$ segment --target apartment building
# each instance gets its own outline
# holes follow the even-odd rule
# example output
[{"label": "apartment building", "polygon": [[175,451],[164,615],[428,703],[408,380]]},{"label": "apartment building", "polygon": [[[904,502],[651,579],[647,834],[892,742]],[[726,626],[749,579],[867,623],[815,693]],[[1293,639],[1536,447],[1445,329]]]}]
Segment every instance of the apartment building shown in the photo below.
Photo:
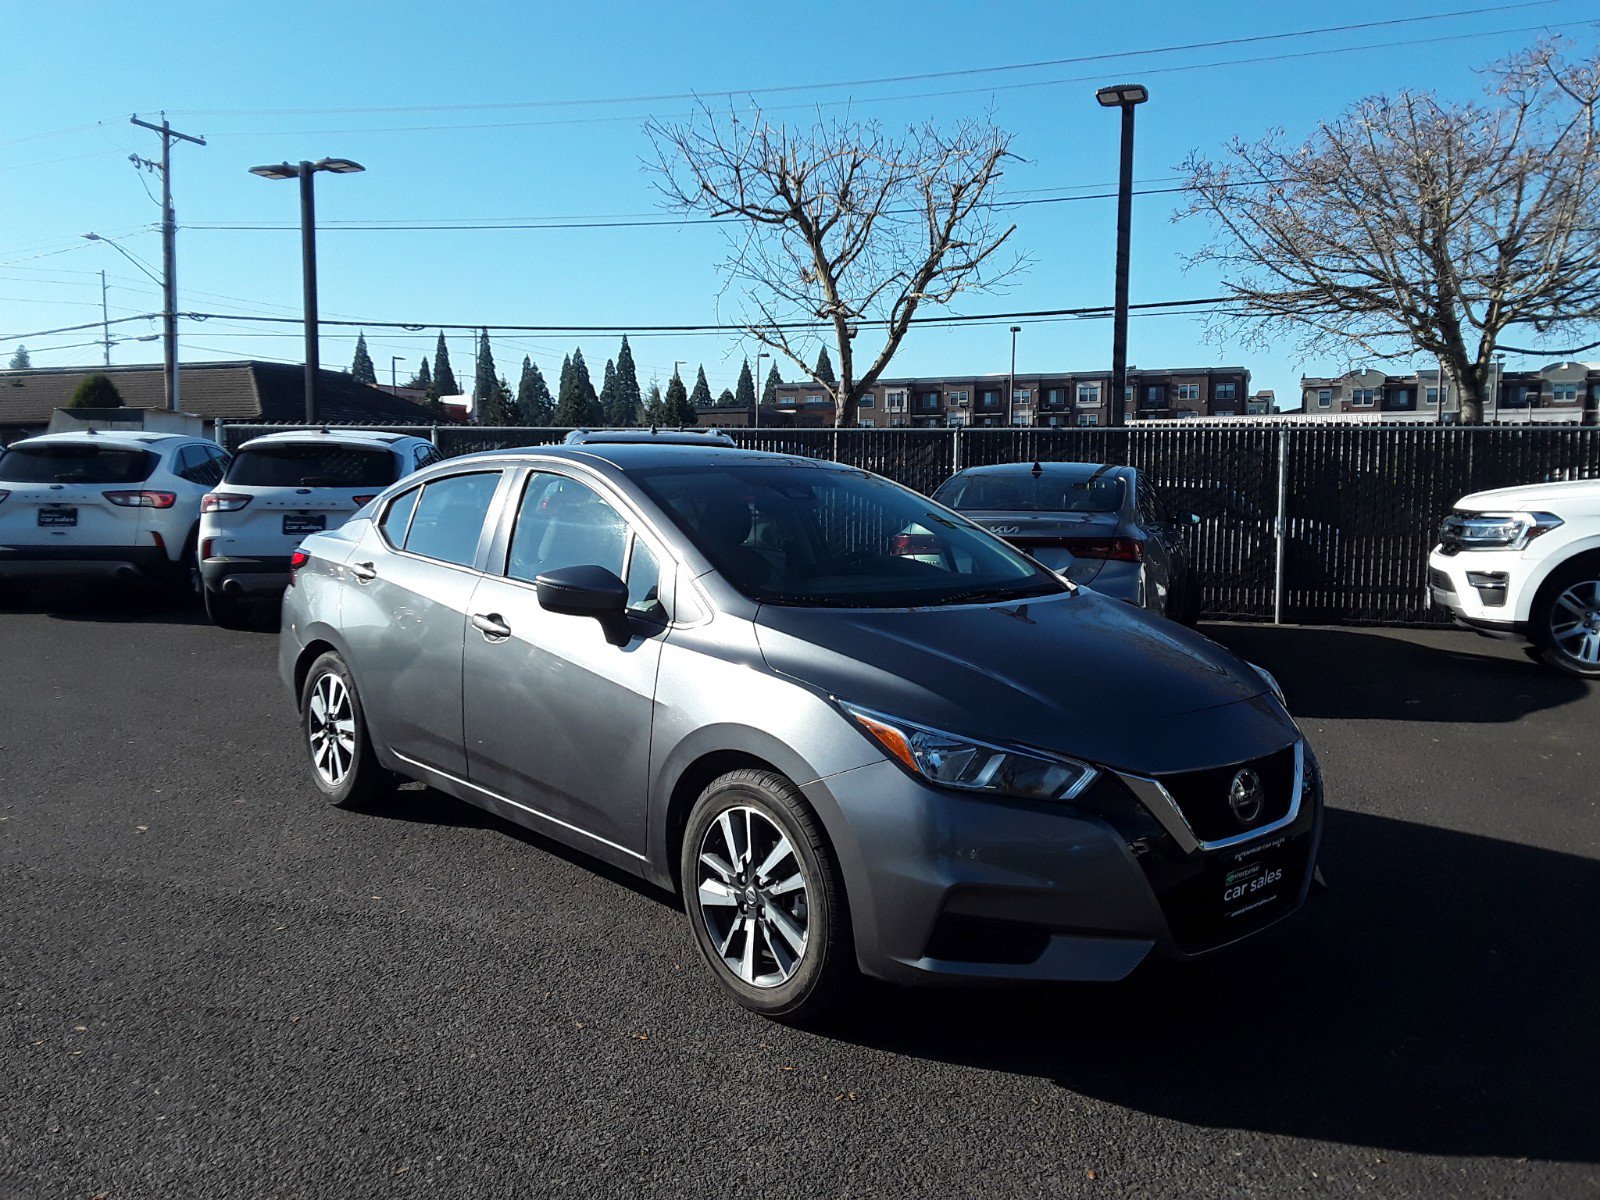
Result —
[{"label": "apartment building", "polygon": [[[1430,420],[1442,412],[1447,421],[1460,413],[1460,396],[1451,379],[1436,367],[1404,375],[1389,375],[1378,370],[1352,371],[1337,377],[1302,377],[1302,408],[1306,415],[1395,414],[1395,419],[1405,420],[1408,415]],[[1563,412],[1580,415],[1587,401],[1591,407],[1600,401],[1600,363],[1557,362],[1535,371],[1504,371],[1495,363],[1485,404],[1485,416],[1492,420],[1497,414],[1541,412],[1558,418]]]},{"label": "apartment building", "polygon": [[[1009,374],[881,379],[861,400],[857,421],[862,427],[1027,426],[1093,426],[1106,423],[1112,375],[1109,370],[1048,373],[1017,373],[1008,403]],[[1228,366],[1152,370],[1129,368],[1126,411],[1130,419],[1236,415],[1270,410],[1271,394],[1249,395],[1250,372],[1244,367]],[[831,424],[832,407],[816,384],[798,383],[777,386],[773,408],[798,424]]]}]

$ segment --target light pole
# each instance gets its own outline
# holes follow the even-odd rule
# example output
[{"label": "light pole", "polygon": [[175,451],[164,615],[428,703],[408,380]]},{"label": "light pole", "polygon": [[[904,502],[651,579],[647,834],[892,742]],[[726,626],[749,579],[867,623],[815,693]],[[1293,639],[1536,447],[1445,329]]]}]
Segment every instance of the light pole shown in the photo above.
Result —
[{"label": "light pole", "polygon": [[1009,330],[1011,334],[1011,358],[1008,389],[1007,428],[1014,426],[1015,374],[1017,336],[1022,328],[1018,326],[1011,326]]},{"label": "light pole", "polygon": [[1148,100],[1148,90],[1140,84],[1120,84],[1101,88],[1096,93],[1097,100],[1104,107],[1121,109],[1121,145],[1118,201],[1112,395],[1108,411],[1108,424],[1122,427],[1126,420],[1128,286],[1134,132],[1134,108]]},{"label": "light pole", "polygon": [[[164,298],[166,293],[166,283],[139,260],[115,241],[92,231],[80,235],[83,239],[108,245],[122,255],[151,280],[163,288]],[[101,270],[103,334],[104,344],[104,361],[106,366],[110,366],[110,353],[111,339],[110,335],[105,272]],[[175,362],[175,348],[169,347],[169,356]]]},{"label": "light pole", "polygon": [[406,361],[405,357],[401,356],[391,356],[391,388],[397,388],[396,364],[401,361]]},{"label": "light pole", "polygon": [[755,358],[755,373],[753,378],[756,388],[754,395],[753,416],[753,427],[759,430],[760,406],[764,389],[759,368],[762,360],[772,358],[771,354],[765,351],[760,351]]},{"label": "light pole", "polygon": [[305,161],[253,167],[250,173],[272,180],[298,179],[300,183],[306,357],[305,366],[305,419],[308,424],[316,423],[316,379],[319,362],[315,242],[314,175],[320,171],[342,174],[364,172],[364,167],[348,159],[325,158],[316,162]]}]

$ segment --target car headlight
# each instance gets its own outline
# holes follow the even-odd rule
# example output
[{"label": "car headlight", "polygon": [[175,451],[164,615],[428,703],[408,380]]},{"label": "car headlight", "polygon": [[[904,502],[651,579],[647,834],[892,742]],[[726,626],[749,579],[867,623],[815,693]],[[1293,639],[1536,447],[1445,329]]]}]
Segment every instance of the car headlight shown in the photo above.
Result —
[{"label": "car headlight", "polygon": [[1490,513],[1456,512],[1447,517],[1441,526],[1439,539],[1441,547],[1450,551],[1480,549],[1520,549],[1533,539],[1563,523],[1556,515],[1546,512],[1518,512]]},{"label": "car headlight", "polygon": [[1273,675],[1264,668],[1254,663],[1247,663],[1262,679],[1279,702],[1287,710],[1287,701],[1281,686]]},{"label": "car headlight", "polygon": [[1098,771],[1088,764],[1063,756],[976,741],[843,703],[843,711],[894,760],[914,775],[936,785],[959,790],[1035,800],[1071,800],[1083,792],[1097,777]]}]

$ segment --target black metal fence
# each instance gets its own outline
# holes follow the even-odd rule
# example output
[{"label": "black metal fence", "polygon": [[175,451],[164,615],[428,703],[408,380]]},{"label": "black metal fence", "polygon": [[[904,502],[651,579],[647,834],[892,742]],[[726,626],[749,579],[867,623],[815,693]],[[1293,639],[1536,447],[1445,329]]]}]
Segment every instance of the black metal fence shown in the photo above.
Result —
[{"label": "black metal fence", "polygon": [[[1600,478],[1600,429],[1575,427],[1283,426],[1241,422],[1237,426],[1025,429],[731,429],[723,431],[746,447],[830,459],[867,469],[927,493],[964,467],[1018,461],[1110,462],[1135,466],[1159,483],[1173,508],[1201,516],[1192,538],[1206,616],[1231,619],[1424,625],[1441,619],[1425,607],[1426,560],[1439,524],[1457,499],[1472,492],[1536,482]],[[429,438],[448,456],[501,447],[549,444],[563,440],[567,429],[440,426],[391,429]],[[219,441],[232,450],[250,437],[284,427],[239,424],[219,429]]]}]

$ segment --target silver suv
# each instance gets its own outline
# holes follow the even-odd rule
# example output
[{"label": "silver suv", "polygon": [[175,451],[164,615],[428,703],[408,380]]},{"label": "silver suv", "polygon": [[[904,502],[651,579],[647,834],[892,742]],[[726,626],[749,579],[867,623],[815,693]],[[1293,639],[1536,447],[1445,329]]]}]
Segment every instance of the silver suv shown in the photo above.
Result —
[{"label": "silver suv", "polygon": [[[284,601],[280,669],[298,704],[312,782],[331,803],[348,806],[385,800],[397,775],[417,779],[679,893],[712,974],[739,1003],[774,1017],[800,1018],[834,1003],[859,972],[899,982],[1121,979],[1152,955],[1193,956],[1254,933],[1297,908],[1311,884],[1323,809],[1317,764],[1269,677],[1191,631],[1066,581],[954,512],[878,476],[832,463],[721,447],[643,441],[518,450],[451,459],[391,488],[342,528],[307,538]],[[933,542],[908,553],[903,531],[915,525]]]}]

